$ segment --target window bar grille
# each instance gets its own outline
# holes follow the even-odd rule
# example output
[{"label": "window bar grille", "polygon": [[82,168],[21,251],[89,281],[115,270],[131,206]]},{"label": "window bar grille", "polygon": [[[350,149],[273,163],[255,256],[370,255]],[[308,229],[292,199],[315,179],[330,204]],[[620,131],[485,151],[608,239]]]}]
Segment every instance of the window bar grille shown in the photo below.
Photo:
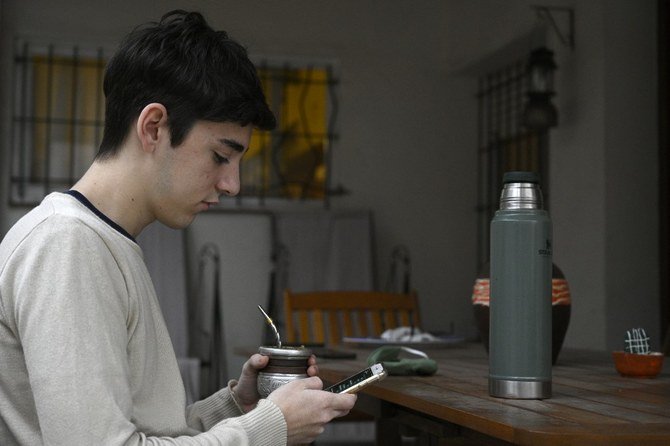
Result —
[{"label": "window bar grille", "polygon": [[[10,152],[10,205],[35,205],[48,193],[74,183],[93,157],[92,149],[97,151],[104,123],[101,107],[104,101],[102,89],[102,77],[105,65],[105,52],[103,47],[92,50],[90,60],[80,46],[60,47],[55,44],[34,44],[28,41],[16,42],[14,61],[14,78],[16,95],[12,109],[12,144]],[[89,107],[95,107],[95,111],[88,111]]]},{"label": "window bar grille", "polygon": [[[505,139],[509,138],[513,133],[514,124],[513,121],[514,104],[512,100],[515,86],[514,77],[514,66],[508,66],[505,70],[504,79],[505,77],[506,88],[503,89],[503,93],[505,97]],[[518,153],[518,146],[517,146],[515,148]]]},{"label": "window bar grille", "polygon": [[522,118],[527,88],[527,75],[525,69],[525,61],[520,60],[498,70],[485,74],[479,78],[477,98],[478,104],[477,120],[479,129],[477,138],[478,150],[477,219],[478,223],[477,238],[477,271],[482,272],[489,259],[489,229],[490,221],[498,207],[498,202],[504,171],[515,170],[528,170],[540,173],[546,209],[548,197],[548,162],[547,158],[548,140],[548,131],[537,131],[526,129],[523,125]]},{"label": "window bar grille", "polygon": [[[26,178],[24,173],[27,172],[27,168],[26,131],[25,118],[27,110],[27,94],[28,88],[27,84],[28,70],[27,63],[20,64],[21,72],[20,78],[23,80],[21,84],[21,90],[20,115],[23,119],[19,124],[18,138],[19,178],[15,178],[18,184],[18,194],[20,198],[25,197],[26,191]],[[23,44],[20,58],[27,62],[29,48],[27,42]],[[16,152],[16,148],[12,146],[11,154],[12,162],[11,167],[13,170],[13,159]],[[13,196],[13,192],[10,189],[10,196]]]},{"label": "window bar grille", "polygon": [[[298,112],[304,137],[307,142],[307,149],[314,155],[314,148],[312,139],[313,135],[309,126],[309,121],[307,115],[307,111],[305,107],[308,93],[313,81],[313,67],[309,65],[306,69],[306,75],[301,81],[302,85],[298,99]],[[316,169],[314,165],[312,165],[312,171],[310,176],[303,179],[301,198],[305,199],[314,180],[314,174]]]},{"label": "window bar grille", "polygon": [[234,203],[241,207],[247,198],[255,198],[261,207],[268,198],[276,198],[303,201],[312,199],[320,201],[328,209],[330,195],[342,192],[330,188],[331,165],[334,143],[337,139],[335,132],[338,107],[336,94],[338,82],[333,73],[334,69],[330,63],[297,64],[287,61],[276,63],[263,59],[256,62],[260,79],[264,86],[267,99],[276,116],[277,126],[273,131],[259,134],[252,151],[240,173],[242,188]]},{"label": "window bar grille", "polygon": [[[480,274],[480,260],[483,256],[481,245],[484,239],[482,232],[483,226],[480,221],[483,214],[482,204],[485,200],[483,198],[484,191],[483,182],[478,178],[476,186],[476,196],[477,201],[475,209],[477,220],[476,254],[477,264],[477,274]],[[479,130],[477,133],[477,149],[478,153],[477,166],[478,177],[481,176],[482,170],[482,157],[481,153],[483,145],[483,137],[481,129],[484,127],[484,114],[482,108],[482,96],[478,93],[483,90],[483,78],[478,78],[477,111],[477,127]]]},{"label": "window bar grille", "polygon": [[[291,130],[290,128],[282,128],[277,142],[274,146],[273,154],[274,168],[274,177],[276,177],[280,194],[284,191],[288,191],[286,179],[282,171],[281,162],[281,154],[284,149],[283,142],[288,137]],[[280,78],[281,86],[280,90],[281,94],[280,101],[281,106],[280,121],[283,122],[288,122],[290,118],[288,112],[289,108],[288,103],[289,94],[288,89],[290,84],[291,74],[291,68],[289,64],[285,63],[281,72]]]},{"label": "window bar grille", "polygon": [[[71,84],[72,82],[72,90],[70,96],[71,103],[70,116],[70,121],[75,124],[77,117],[77,85],[78,81],[79,49],[76,45],[73,49],[73,70]],[[75,181],[76,155],[75,151],[76,151],[78,132],[76,130],[76,125],[72,125],[68,126],[68,132],[70,133],[69,156],[69,167],[68,171],[69,181],[69,185],[72,185]]]},{"label": "window bar grille", "polygon": [[[524,96],[525,92],[524,86],[525,78],[524,74],[525,70],[525,64],[521,61],[517,61],[515,68],[515,74],[514,74],[516,82],[514,82],[514,96],[515,100],[513,108],[514,108],[514,115],[517,117],[522,116],[525,100]],[[516,118],[515,121],[514,132],[518,135],[522,134],[524,131],[521,124],[521,119]],[[529,142],[527,138],[521,138],[518,147],[519,150],[528,150]]]},{"label": "window bar grille", "polygon": [[491,210],[495,209],[496,198],[498,195],[498,189],[495,187],[498,182],[499,173],[502,171],[505,162],[504,155],[504,114],[505,110],[503,100],[503,95],[505,91],[504,74],[504,69],[495,73],[495,80],[493,88],[495,107],[495,118],[491,132],[491,136],[495,139],[496,161],[495,172],[498,174],[493,178],[491,192],[492,190],[492,200],[488,203]]},{"label": "window bar grille", "polygon": [[[15,67],[16,95],[13,108],[13,137],[10,155],[11,169],[10,205],[34,205],[54,189],[66,187],[74,183],[96,154],[104,125],[104,107],[103,78],[106,52],[103,47],[85,48],[78,45],[66,46],[19,41],[15,47]],[[330,194],[342,192],[331,188],[330,181],[333,146],[337,138],[335,127],[338,115],[337,84],[331,64],[294,65],[289,62],[271,65],[265,61],[259,67],[262,82],[267,85],[268,100],[276,112],[279,126],[274,131],[259,136],[258,158],[241,172],[243,190],[237,197],[237,205],[241,205],[245,197],[256,197],[262,206],[268,197],[305,199],[318,198],[328,209]],[[293,158],[304,156],[304,168],[292,165]],[[312,101],[317,106],[318,114],[312,115]],[[299,147],[292,145],[288,138],[295,140]]]},{"label": "window bar grille", "polygon": [[[257,171],[251,174],[256,178],[260,178],[256,191],[259,201],[262,206],[265,202],[266,192],[269,186],[266,170],[266,166],[269,165],[269,156],[270,151],[267,142],[260,149],[261,153],[259,154],[260,160],[257,167]],[[259,78],[262,85],[270,85],[271,79],[268,69],[267,63],[264,61],[259,64],[258,68]],[[238,206],[242,195],[241,192],[238,196]],[[240,170],[240,180],[242,184],[242,176],[243,172]],[[266,91],[272,91],[271,85]],[[270,98],[266,98],[266,101],[271,102]]]},{"label": "window bar grille", "polygon": [[44,178],[42,179],[44,187],[43,195],[45,196],[49,193],[51,185],[50,177],[51,159],[51,146],[52,118],[51,114],[52,110],[53,86],[53,64],[54,50],[53,45],[49,45],[48,53],[47,72],[47,97],[45,115],[46,124],[45,133],[45,140],[44,155],[45,159],[44,168]]},{"label": "window bar grille", "polygon": [[327,145],[324,150],[326,172],[325,185],[325,202],[324,204],[326,209],[330,208],[331,191],[333,191],[333,187],[331,183],[332,167],[332,155],[335,138],[335,127],[337,120],[339,109],[339,105],[335,90],[336,82],[334,78],[332,66],[328,66],[326,70],[329,101],[329,116],[327,126]]},{"label": "window bar grille", "polygon": [[104,126],[104,118],[103,114],[104,102],[104,94],[103,87],[104,71],[106,64],[103,47],[99,47],[97,51],[97,65],[96,69],[97,89],[95,111],[95,122],[94,126],[96,147],[95,145],[94,150],[96,154],[102,139],[102,130]]}]

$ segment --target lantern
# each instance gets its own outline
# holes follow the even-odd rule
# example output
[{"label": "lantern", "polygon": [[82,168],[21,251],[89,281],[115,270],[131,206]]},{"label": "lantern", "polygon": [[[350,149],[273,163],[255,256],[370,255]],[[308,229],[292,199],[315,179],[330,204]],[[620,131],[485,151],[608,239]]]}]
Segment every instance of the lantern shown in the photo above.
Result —
[{"label": "lantern", "polygon": [[523,123],[525,127],[534,130],[544,130],[557,125],[558,119],[558,113],[556,107],[551,103],[551,98],[555,93],[553,89],[553,78],[554,72],[557,67],[553,59],[553,52],[544,47],[540,47],[532,51],[529,58],[527,69],[528,88],[527,95],[527,102],[523,114]]}]

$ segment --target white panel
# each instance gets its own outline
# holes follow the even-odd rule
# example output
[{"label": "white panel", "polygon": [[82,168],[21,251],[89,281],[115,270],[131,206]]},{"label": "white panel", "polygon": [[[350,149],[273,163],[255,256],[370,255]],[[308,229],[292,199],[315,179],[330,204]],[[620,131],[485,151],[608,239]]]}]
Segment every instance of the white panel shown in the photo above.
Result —
[{"label": "white panel", "polygon": [[288,286],[295,291],[329,290],[369,290],[373,288],[372,229],[371,213],[366,211],[336,212],[323,211],[323,212],[284,213],[277,216],[277,230],[279,240],[289,253],[289,271]]},{"label": "white panel", "polygon": [[186,270],[183,248],[183,231],[173,230],[157,222],[144,229],[137,240],[143,251],[145,262],[153,282],[161,308],[177,357],[187,357],[188,341],[185,274]]},{"label": "white panel", "polygon": [[260,345],[264,328],[264,322],[256,305],[267,306],[272,266],[271,257],[273,244],[272,235],[272,218],[269,214],[217,213],[201,214],[186,231],[186,251],[189,268],[189,292],[192,297],[199,295],[204,296],[199,303],[206,310],[200,313],[199,322],[190,330],[208,329],[211,322],[213,304],[211,300],[213,283],[212,264],[206,265],[204,277],[199,278],[199,253],[204,245],[211,242],[217,247],[220,257],[219,270],[220,298],[224,338],[226,377],[231,378],[238,378],[245,358],[234,353],[235,347]]}]

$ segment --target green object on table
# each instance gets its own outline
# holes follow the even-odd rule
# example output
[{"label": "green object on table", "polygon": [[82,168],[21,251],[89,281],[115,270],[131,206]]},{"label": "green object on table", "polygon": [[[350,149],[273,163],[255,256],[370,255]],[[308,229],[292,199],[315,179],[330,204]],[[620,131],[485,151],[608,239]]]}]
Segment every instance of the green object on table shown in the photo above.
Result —
[{"label": "green object on table", "polygon": [[[400,346],[382,346],[373,351],[367,358],[368,365],[372,365],[376,363],[382,363],[389,375],[398,375],[402,376],[417,375],[433,375],[437,370],[437,364],[435,360],[431,359],[423,352],[413,349]],[[413,354],[419,356],[414,358],[400,357],[403,352]]]}]

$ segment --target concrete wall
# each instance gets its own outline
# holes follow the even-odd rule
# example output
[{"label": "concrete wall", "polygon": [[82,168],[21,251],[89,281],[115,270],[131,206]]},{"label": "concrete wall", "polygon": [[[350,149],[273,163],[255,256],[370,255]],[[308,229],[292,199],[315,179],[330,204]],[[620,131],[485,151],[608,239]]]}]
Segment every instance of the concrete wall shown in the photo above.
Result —
[{"label": "concrete wall", "polygon": [[[41,38],[114,43],[136,23],[157,18],[173,6],[204,11],[214,26],[225,28],[254,54],[338,60],[341,71],[340,140],[333,156],[333,184],[341,183],[353,193],[333,200],[334,209],[372,209],[375,217],[380,285],[385,281],[390,254],[396,244],[406,244],[412,256],[413,286],[419,291],[426,330],[446,330],[452,323],[459,334],[476,336],[470,303],[471,288],[475,276],[476,70],[513,42],[521,42],[539,24],[530,4],[573,5],[576,15],[576,49],[562,46],[549,30],[544,34],[558,61],[556,104],[560,113],[559,126],[551,132],[551,184],[556,263],[565,271],[573,293],[573,316],[565,345],[600,349],[619,347],[625,329],[643,325],[652,335],[652,342],[660,343],[658,308],[657,215],[655,32],[655,0],[576,0],[569,2],[512,0],[338,1],[166,1],[162,2],[79,0],[53,2],[45,0],[3,0],[0,16],[2,23],[2,126],[1,147],[8,150],[8,112],[11,38],[16,34]],[[3,182],[0,230],[4,231],[25,209],[7,209]]]},{"label": "concrete wall", "polygon": [[[649,21],[656,11],[656,2],[640,2],[624,1],[616,8],[606,8],[604,26],[607,39],[604,54],[605,117],[604,121],[606,232],[605,246],[607,299],[606,312],[608,346],[618,341],[622,345],[622,331],[636,325],[647,326],[646,320],[660,319],[658,247],[659,215],[658,185],[659,181],[657,103],[658,81],[652,74],[657,71],[657,45],[650,31],[655,29],[655,23]],[[655,329],[652,333],[653,347],[659,350],[664,337]],[[644,40],[633,39],[629,36],[645,36]]]}]

